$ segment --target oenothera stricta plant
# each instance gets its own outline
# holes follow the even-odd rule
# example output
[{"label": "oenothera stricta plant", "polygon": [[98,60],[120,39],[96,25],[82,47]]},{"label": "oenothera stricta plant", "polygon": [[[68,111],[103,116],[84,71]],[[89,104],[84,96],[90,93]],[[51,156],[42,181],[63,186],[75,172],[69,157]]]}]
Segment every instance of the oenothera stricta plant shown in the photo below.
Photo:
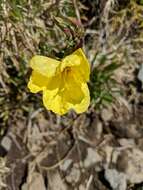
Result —
[{"label": "oenothera stricta plant", "polygon": [[60,115],[67,113],[71,109],[75,110],[77,113],[81,113],[87,110],[90,102],[90,97],[89,90],[87,84],[89,80],[90,72],[90,68],[89,63],[82,49],[80,48],[74,52],[64,58],[60,61],[48,57],[42,56],[37,55],[32,58],[30,62],[30,65],[33,70],[28,84],[28,87],[32,93],[36,93],[42,90],[43,94],[43,103],[46,108]]}]

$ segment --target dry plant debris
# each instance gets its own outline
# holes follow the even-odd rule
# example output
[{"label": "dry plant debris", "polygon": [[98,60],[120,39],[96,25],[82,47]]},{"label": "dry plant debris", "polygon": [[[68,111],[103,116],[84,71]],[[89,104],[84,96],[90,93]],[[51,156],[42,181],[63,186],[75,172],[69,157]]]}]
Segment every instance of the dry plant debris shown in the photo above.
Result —
[{"label": "dry plant debris", "polygon": [[[41,0],[37,1],[31,0],[0,0],[0,157],[0,189],[5,190],[32,190],[37,188],[43,190],[115,190],[143,190],[143,104],[142,73],[143,47],[143,4],[142,0],[100,0],[74,0],[70,1],[66,0]],[[91,94],[92,102],[88,111],[80,115],[70,112],[66,115],[61,117],[45,110],[40,103],[41,95],[31,95],[26,87],[30,72],[28,66],[29,59],[35,54],[40,54],[54,58],[62,58],[81,46],[81,43],[91,64],[91,76],[89,86]]]}]

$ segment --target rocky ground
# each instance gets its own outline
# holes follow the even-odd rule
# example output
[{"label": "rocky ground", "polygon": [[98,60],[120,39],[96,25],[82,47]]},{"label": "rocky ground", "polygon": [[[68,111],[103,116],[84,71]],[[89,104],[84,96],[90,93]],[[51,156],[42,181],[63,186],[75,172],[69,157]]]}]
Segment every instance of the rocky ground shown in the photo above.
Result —
[{"label": "rocky ground", "polygon": [[[142,62],[143,58],[143,6],[141,1],[129,0],[87,1],[89,0],[74,1],[68,4],[68,1],[57,1],[53,2],[40,0],[39,4],[33,1],[27,1],[21,0],[22,4],[18,1],[0,1],[0,63],[0,134],[0,189],[5,190],[85,190],[143,190],[143,88],[142,84],[143,80]],[[83,41],[83,47],[91,64],[91,80],[89,83],[91,94],[91,103],[88,112],[78,115],[72,111],[64,116],[58,116],[48,111],[43,107],[40,95],[34,95],[29,93],[27,87],[27,83],[30,73],[29,68],[27,63],[31,56],[35,53],[56,57],[63,48],[66,55],[66,47],[70,53],[74,47]],[[60,39],[54,47],[55,41],[60,38],[65,39],[62,33],[57,32],[58,28],[54,27],[54,41],[51,35],[51,30],[54,14],[59,26],[65,27],[66,21],[71,26],[70,30],[74,32],[71,40],[73,46],[69,46],[69,35],[62,48],[60,43]],[[68,14],[68,21],[62,20],[58,21],[61,16],[57,15],[57,6],[63,14]],[[68,12],[75,9],[75,13]],[[74,18],[72,14],[76,14]]]}]

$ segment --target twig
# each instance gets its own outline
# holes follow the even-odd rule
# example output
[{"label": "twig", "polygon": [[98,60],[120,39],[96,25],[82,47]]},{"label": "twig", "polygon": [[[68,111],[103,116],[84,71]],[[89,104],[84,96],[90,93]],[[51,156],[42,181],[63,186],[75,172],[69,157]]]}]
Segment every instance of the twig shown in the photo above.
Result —
[{"label": "twig", "polygon": [[82,24],[80,14],[78,8],[77,1],[75,0],[73,0],[73,2],[75,9],[76,15],[80,25],[82,26]]},{"label": "twig", "polygon": [[15,186],[14,175],[14,171],[15,167],[13,168],[12,169],[11,180],[12,184],[11,182],[12,188],[12,190],[16,190]]},{"label": "twig", "polygon": [[74,143],[70,150],[69,150],[63,158],[53,165],[49,166],[45,167],[47,166],[41,166],[38,162],[37,164],[39,168],[46,170],[52,170],[60,166],[68,157],[71,153],[75,147],[75,143]]},{"label": "twig", "polygon": [[21,152],[22,148],[16,139],[15,135],[10,132],[8,135],[12,140],[15,144],[17,148],[18,148]]},{"label": "twig", "polygon": [[86,186],[86,190],[89,190],[91,184],[93,179],[93,175],[90,175],[89,179]]}]

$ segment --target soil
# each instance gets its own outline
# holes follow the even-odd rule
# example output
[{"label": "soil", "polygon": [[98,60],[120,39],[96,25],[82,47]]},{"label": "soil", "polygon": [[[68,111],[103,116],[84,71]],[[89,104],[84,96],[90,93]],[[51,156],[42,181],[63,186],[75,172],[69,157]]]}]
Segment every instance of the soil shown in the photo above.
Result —
[{"label": "soil", "polygon": [[[71,112],[69,117],[62,118],[57,118],[57,123],[51,124],[50,120],[45,120],[42,117],[42,112],[38,113],[27,127],[26,129],[23,123],[12,124],[4,138],[7,137],[11,139],[11,144],[10,149],[7,153],[7,167],[10,168],[10,172],[7,178],[8,189],[15,190],[22,189],[23,184],[28,182],[28,178],[32,174],[31,170],[39,173],[43,176],[45,188],[47,187],[52,190],[56,188],[57,183],[61,184],[60,189],[73,189],[108,190],[112,189],[110,182],[106,179],[105,172],[109,169],[114,169],[119,173],[125,173],[126,177],[131,174],[125,172],[132,166],[128,166],[128,151],[132,151],[137,148],[142,155],[143,147],[143,130],[142,125],[143,127],[142,112],[143,114],[142,97],[140,102],[135,105],[132,103],[130,113],[124,105],[118,106],[118,112],[114,110],[112,106],[101,111],[101,113],[91,110],[86,114],[81,114],[80,116],[76,116]],[[135,177],[137,181],[137,185],[132,183],[132,181],[127,180],[128,189],[136,189],[142,181],[138,175],[138,173],[134,173]],[[117,151],[116,159],[111,157],[116,153]],[[64,127],[65,123],[67,123],[69,127]],[[41,118],[39,122],[37,122],[37,118]],[[27,134],[27,130],[30,130],[30,134]],[[50,125],[53,127],[48,128]],[[132,167],[137,167],[133,165]]]}]

